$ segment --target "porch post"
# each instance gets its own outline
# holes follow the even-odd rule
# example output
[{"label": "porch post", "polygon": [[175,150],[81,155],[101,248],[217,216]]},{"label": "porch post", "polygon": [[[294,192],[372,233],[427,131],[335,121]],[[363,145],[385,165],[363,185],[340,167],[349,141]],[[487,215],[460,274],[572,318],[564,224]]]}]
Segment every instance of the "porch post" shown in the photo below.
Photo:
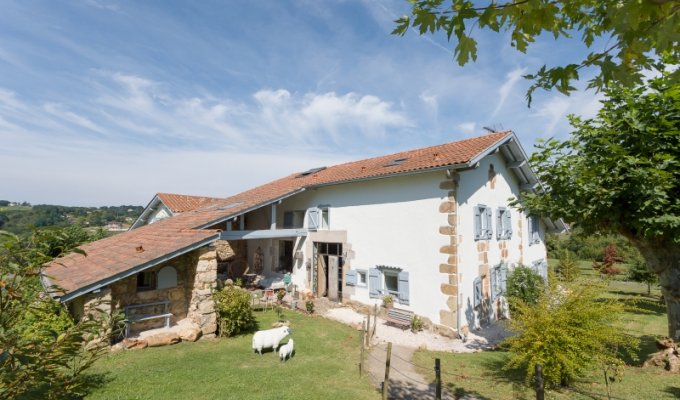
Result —
[{"label": "porch post", "polygon": [[276,223],[277,209],[277,205],[276,203],[272,203],[271,208],[271,224],[270,228],[271,230],[275,230],[276,228]]}]

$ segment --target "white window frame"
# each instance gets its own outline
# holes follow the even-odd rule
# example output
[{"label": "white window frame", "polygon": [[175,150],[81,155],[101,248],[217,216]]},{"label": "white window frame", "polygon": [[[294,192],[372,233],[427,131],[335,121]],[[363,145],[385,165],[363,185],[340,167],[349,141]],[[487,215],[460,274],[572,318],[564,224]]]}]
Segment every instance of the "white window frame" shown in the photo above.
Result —
[{"label": "white window frame", "polygon": [[510,208],[502,207],[497,208],[497,240],[508,240],[512,238],[512,231],[511,212]]},{"label": "white window frame", "polygon": [[481,204],[474,207],[473,222],[473,229],[475,229],[474,236],[476,240],[488,240],[492,239],[493,229],[491,211],[491,207]]},{"label": "white window frame", "polygon": [[356,285],[358,287],[367,287],[368,285],[368,271],[364,269],[358,269],[356,270],[357,274]]},{"label": "white window frame", "polygon": [[528,221],[529,245],[537,244],[541,242],[540,233],[540,218],[532,216],[528,216]]}]

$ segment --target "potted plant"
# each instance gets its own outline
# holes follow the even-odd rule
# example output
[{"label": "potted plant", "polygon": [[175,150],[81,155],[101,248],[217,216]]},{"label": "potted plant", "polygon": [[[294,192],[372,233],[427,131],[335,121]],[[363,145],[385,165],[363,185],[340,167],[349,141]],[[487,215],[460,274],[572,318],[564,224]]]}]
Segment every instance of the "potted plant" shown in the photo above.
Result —
[{"label": "potted plant", "polygon": [[393,296],[388,294],[388,295],[383,296],[382,300],[383,302],[383,307],[387,308],[391,308],[393,306],[394,300]]}]

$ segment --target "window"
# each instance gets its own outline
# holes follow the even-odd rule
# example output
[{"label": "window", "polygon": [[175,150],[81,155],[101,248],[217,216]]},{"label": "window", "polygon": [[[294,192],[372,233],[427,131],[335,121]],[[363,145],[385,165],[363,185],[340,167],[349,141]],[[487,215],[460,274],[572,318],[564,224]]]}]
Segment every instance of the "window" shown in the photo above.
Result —
[{"label": "window", "polygon": [[474,289],[473,296],[474,296],[473,301],[473,306],[476,308],[482,305],[482,282],[480,277],[477,277],[473,282]]},{"label": "window", "polygon": [[284,214],[283,228],[286,229],[299,228],[303,228],[304,216],[304,211],[285,211]]},{"label": "window", "polygon": [[396,271],[383,271],[384,280],[385,294],[389,294],[396,295],[398,294],[398,275]]},{"label": "window", "polygon": [[535,244],[540,242],[540,236],[539,231],[540,227],[539,222],[539,218],[537,217],[530,216],[529,218],[528,216],[529,238],[529,244]]},{"label": "window", "polygon": [[541,259],[536,261],[532,262],[532,269],[543,278],[544,282],[548,283],[547,282],[548,276],[548,269],[547,271],[548,266],[547,262],[543,259]]},{"label": "window", "polygon": [[144,271],[137,274],[137,290],[139,291],[150,290],[154,289],[155,284],[154,273],[150,271]]},{"label": "window", "polygon": [[410,301],[409,288],[409,273],[398,268],[392,267],[369,268],[368,275],[369,298],[380,298],[385,295],[389,294],[394,296],[397,303],[405,305],[408,305]]},{"label": "window", "polygon": [[348,270],[345,277],[345,284],[349,286],[367,287],[368,281],[368,274],[366,270]]},{"label": "window", "polygon": [[324,229],[330,229],[329,212],[329,208],[321,208],[321,228]]},{"label": "window", "polygon": [[511,239],[512,235],[511,214],[511,210],[506,208],[502,207],[497,210],[497,240],[506,240]]},{"label": "window", "polygon": [[490,279],[491,287],[491,296],[492,300],[501,295],[506,293],[507,270],[507,266],[504,262],[491,269],[491,281]]},{"label": "window", "polygon": [[171,266],[167,266],[162,268],[158,271],[157,278],[157,289],[173,288],[177,286],[177,273],[175,268]]},{"label": "window", "polygon": [[366,287],[368,283],[368,278],[367,271],[365,270],[357,270],[357,273],[356,286],[362,287]]},{"label": "window", "polygon": [[491,208],[484,205],[479,205],[474,207],[474,218],[475,240],[487,240],[491,239],[492,235],[492,223]]}]

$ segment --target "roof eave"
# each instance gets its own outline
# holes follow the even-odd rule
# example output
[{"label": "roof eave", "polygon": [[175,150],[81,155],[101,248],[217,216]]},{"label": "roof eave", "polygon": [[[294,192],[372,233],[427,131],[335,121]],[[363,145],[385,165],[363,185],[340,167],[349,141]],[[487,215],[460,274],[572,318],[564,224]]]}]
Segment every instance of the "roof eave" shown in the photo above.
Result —
[{"label": "roof eave", "polygon": [[[95,290],[100,289],[112,283],[131,276],[181,255],[213,242],[219,238],[219,233],[214,234],[190,245],[166,254],[153,260],[151,260],[101,280],[82,287],[72,291],[62,296],[53,296],[61,302],[65,303]],[[42,278],[50,282],[49,275]]]}]

